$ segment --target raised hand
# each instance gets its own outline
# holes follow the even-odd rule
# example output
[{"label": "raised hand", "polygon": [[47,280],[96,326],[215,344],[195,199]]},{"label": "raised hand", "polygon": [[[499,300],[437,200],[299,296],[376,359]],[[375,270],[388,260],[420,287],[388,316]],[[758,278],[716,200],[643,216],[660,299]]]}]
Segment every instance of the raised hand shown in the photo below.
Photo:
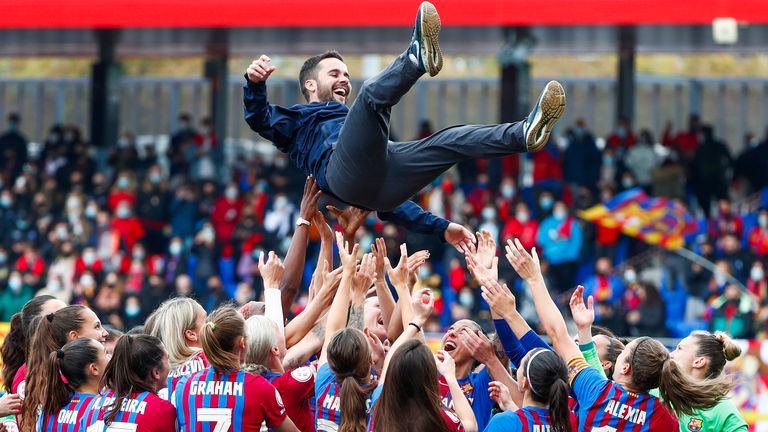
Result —
[{"label": "raised hand", "polygon": [[523,280],[528,281],[535,280],[542,277],[539,258],[535,246],[532,250],[530,254],[526,251],[518,239],[514,241],[508,239],[506,247],[506,257],[514,269]]},{"label": "raised hand", "polygon": [[424,264],[429,257],[429,252],[426,250],[422,250],[416,252],[408,257],[409,281],[408,279],[409,286],[414,286],[417,280],[417,274],[419,267]]},{"label": "raised hand", "polygon": [[438,350],[435,356],[435,360],[438,371],[443,377],[450,378],[455,378],[455,363],[453,359],[446,351],[442,350]]},{"label": "raised hand", "polygon": [[482,232],[476,232],[477,244],[476,255],[480,264],[489,269],[493,267],[496,256],[496,242],[488,230],[482,230]]},{"label": "raised hand", "polygon": [[370,213],[370,211],[363,210],[356,207],[350,206],[343,211],[329,204],[326,208],[338,221],[347,236],[353,236],[364,222],[367,217]]},{"label": "raised hand", "polygon": [[[573,318],[575,323],[579,329],[586,329],[591,327],[595,320],[594,301],[593,297],[589,296],[586,305],[584,301],[584,287],[580,285],[574,290],[569,303]],[[586,343],[589,341],[584,341],[580,343]]]},{"label": "raised hand", "polygon": [[13,415],[21,413],[22,404],[22,400],[18,394],[11,394],[9,393],[0,398],[0,415],[5,416]]},{"label": "raised hand", "polygon": [[342,232],[336,232],[336,239],[342,268],[344,273],[353,274],[356,269],[358,251],[360,245],[355,243],[350,253],[348,248],[349,244],[344,239]]},{"label": "raised hand", "polygon": [[472,253],[475,246],[475,237],[470,231],[461,225],[451,222],[444,233],[444,237],[445,241],[455,247],[460,252],[465,253]]},{"label": "raised hand", "polygon": [[306,178],[302,199],[300,205],[300,209],[299,214],[301,218],[309,221],[313,220],[315,215],[317,213],[317,202],[322,194],[316,181],[311,175]]},{"label": "raised hand", "polygon": [[316,288],[316,298],[326,305],[330,305],[331,302],[340,284],[343,268],[341,267],[337,268],[330,272],[330,265],[327,260],[324,259],[323,270],[317,274],[317,279],[315,282]]},{"label": "raised hand", "polygon": [[505,411],[513,411],[518,409],[512,398],[507,386],[498,381],[493,381],[489,383],[488,391],[491,399],[495,401],[499,406],[499,407]]},{"label": "raised hand", "polygon": [[324,215],[321,211],[316,211],[312,217],[311,221],[317,229],[321,237],[321,241],[326,242],[331,242],[334,240],[334,236],[333,231],[328,224]]},{"label": "raised hand", "polygon": [[375,260],[372,254],[365,254],[362,259],[361,263],[353,277],[353,281],[352,285],[353,289],[352,294],[356,296],[361,297],[364,299],[376,276],[375,267]]},{"label": "raised hand", "polygon": [[423,326],[429,319],[432,314],[434,306],[434,298],[431,290],[427,288],[424,288],[415,293],[412,298],[411,301],[414,313],[413,318],[414,322],[420,326]]},{"label": "raised hand", "polygon": [[375,262],[377,278],[382,279],[385,277],[385,259],[387,255],[386,241],[382,238],[376,238],[375,241],[371,246],[371,252],[375,258]]},{"label": "raised hand", "polygon": [[264,281],[264,288],[278,288],[280,281],[285,270],[285,268],[279,257],[272,251],[270,251],[267,261],[265,263],[263,251],[260,253],[258,267],[260,273]]},{"label": "raised hand", "polygon": [[483,285],[489,282],[498,280],[498,257],[492,257],[491,262],[491,267],[487,267],[480,263],[476,254],[465,254],[465,260],[469,271],[479,284]]},{"label": "raised hand", "polygon": [[385,267],[391,282],[396,288],[408,290],[409,269],[407,247],[405,243],[400,245],[401,256],[397,266],[398,267],[393,268],[388,258],[385,257]]},{"label": "raised hand", "polygon": [[494,313],[502,317],[507,317],[516,310],[516,300],[514,296],[508,288],[506,284],[502,285],[494,280],[487,280],[482,287],[481,285],[482,296],[489,305]]},{"label": "raised hand", "polygon": [[249,80],[254,83],[258,83],[265,82],[276,69],[276,67],[270,64],[271,58],[265,55],[261,55],[258,59],[254,60],[249,66],[246,71]]},{"label": "raised hand", "polygon": [[476,360],[482,363],[487,363],[494,355],[493,347],[492,344],[488,338],[480,332],[475,333],[465,328],[460,333],[460,337],[471,356]]}]

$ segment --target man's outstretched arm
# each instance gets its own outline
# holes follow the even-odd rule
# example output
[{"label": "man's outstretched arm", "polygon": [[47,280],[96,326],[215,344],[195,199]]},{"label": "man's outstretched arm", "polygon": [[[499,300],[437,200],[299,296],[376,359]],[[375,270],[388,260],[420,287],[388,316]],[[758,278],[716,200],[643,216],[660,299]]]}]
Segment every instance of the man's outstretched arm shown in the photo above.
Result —
[{"label": "man's outstretched arm", "polygon": [[266,81],[277,68],[268,63],[272,60],[264,54],[258,59],[253,61],[246,71],[246,84],[244,88],[244,117],[250,128],[266,139],[273,142],[281,151],[287,152],[291,146],[296,127],[299,113],[284,107],[268,104]]},{"label": "man's outstretched arm", "polygon": [[382,220],[394,223],[402,226],[408,230],[419,234],[434,235],[456,247],[461,252],[469,251],[470,244],[474,244],[475,238],[473,234],[468,230],[460,225],[449,221],[424,210],[413,201],[407,201],[391,211],[387,212],[378,212],[378,217]]}]

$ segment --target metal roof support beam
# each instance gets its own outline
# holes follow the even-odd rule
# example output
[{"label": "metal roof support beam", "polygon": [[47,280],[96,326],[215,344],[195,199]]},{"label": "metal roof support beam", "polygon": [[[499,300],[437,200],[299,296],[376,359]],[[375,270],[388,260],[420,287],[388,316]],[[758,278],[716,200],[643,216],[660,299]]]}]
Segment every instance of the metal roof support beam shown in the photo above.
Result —
[{"label": "metal roof support beam", "polygon": [[100,154],[115,146],[117,142],[119,130],[119,113],[122,70],[116,59],[116,48],[119,37],[119,30],[111,30],[104,29],[95,31],[98,44],[98,57],[97,62],[93,64],[91,78],[91,122],[90,135],[92,143],[100,150]]},{"label": "metal roof support beam", "polygon": [[210,109],[212,126],[218,139],[218,144],[212,151],[213,162],[219,171],[217,175],[221,178],[227,173],[220,171],[225,169],[224,158],[224,141],[226,137],[230,136],[227,129],[229,75],[228,70],[229,48],[229,30],[225,28],[215,28],[210,30],[210,38],[208,42],[206,52],[207,56],[204,67],[204,75],[210,86]]},{"label": "metal roof support beam", "polygon": [[633,124],[635,107],[635,78],[636,28],[633,26],[621,26],[618,31],[619,40],[618,57],[617,101],[617,121],[623,119],[627,119],[629,124]]}]

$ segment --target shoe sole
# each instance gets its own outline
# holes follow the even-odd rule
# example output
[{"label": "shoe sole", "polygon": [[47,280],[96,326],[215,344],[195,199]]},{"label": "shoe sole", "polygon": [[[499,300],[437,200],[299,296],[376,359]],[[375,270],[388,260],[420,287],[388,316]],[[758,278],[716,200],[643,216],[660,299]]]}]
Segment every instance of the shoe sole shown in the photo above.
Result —
[{"label": "shoe sole", "polygon": [[561,117],[565,110],[565,93],[561,84],[556,81],[550,81],[545,87],[538,101],[538,109],[531,124],[527,137],[526,145],[529,152],[535,152],[541,150],[546,144],[557,120]]},{"label": "shoe sole", "polygon": [[438,39],[441,28],[441,24],[439,15],[434,5],[429,2],[423,2],[420,7],[420,21],[422,44],[422,55],[427,73],[431,76],[437,75],[443,66],[443,59],[442,52],[439,46]]}]

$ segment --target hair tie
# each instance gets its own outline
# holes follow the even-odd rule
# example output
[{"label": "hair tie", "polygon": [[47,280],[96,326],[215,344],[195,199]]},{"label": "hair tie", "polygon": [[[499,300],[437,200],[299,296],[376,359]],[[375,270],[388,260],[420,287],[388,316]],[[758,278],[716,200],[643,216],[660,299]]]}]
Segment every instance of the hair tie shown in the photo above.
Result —
[{"label": "hair tie", "polygon": [[46,318],[49,322],[51,322],[53,321],[55,316],[54,313],[51,313],[47,315]]},{"label": "hair tie", "polygon": [[56,352],[57,358],[59,359],[63,359],[65,355],[65,352],[63,350],[59,349]]},{"label": "hair tie", "polygon": [[214,322],[207,322],[206,325],[207,326],[211,328],[211,330],[215,330],[215,328],[216,326]]}]

